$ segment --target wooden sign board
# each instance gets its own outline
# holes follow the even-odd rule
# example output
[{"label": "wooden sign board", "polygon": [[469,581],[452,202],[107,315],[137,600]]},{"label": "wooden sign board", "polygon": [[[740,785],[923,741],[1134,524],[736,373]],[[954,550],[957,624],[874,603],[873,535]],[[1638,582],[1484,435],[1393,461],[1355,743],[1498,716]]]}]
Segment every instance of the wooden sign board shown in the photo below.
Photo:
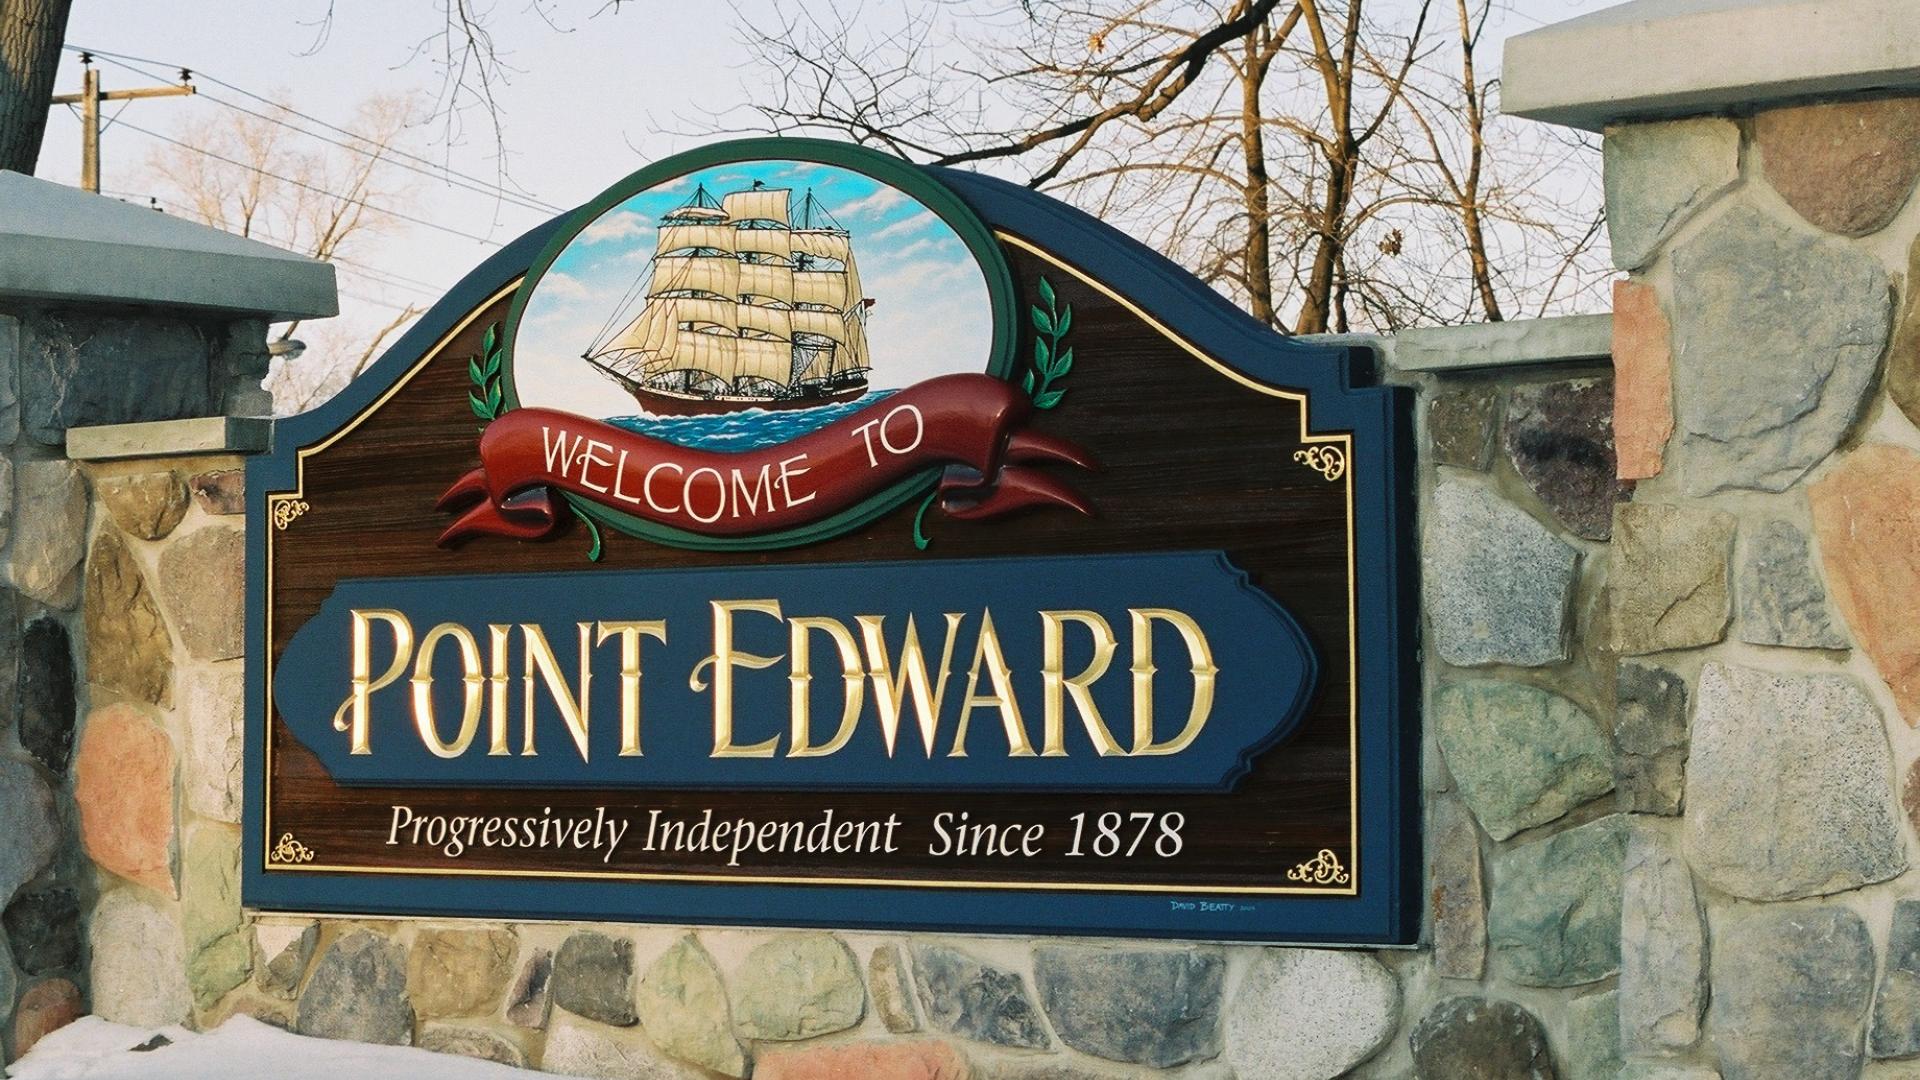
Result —
[{"label": "wooden sign board", "polygon": [[1366,943],[1411,942],[1418,928],[1410,454],[1405,392],[1373,384],[1366,351],[1289,343],[1120,232],[1042,196],[973,174],[920,168],[856,148],[805,139],[723,143],[652,166],[506,248],[467,277],[376,365],[327,406],[277,425],[274,450],[251,467],[245,902],[262,910],[1067,933]]}]

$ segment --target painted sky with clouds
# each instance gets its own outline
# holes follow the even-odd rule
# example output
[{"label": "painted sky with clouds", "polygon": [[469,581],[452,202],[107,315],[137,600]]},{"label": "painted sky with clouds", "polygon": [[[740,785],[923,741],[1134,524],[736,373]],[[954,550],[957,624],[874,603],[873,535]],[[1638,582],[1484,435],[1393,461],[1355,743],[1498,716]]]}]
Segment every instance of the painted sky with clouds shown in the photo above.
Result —
[{"label": "painted sky with clouds", "polygon": [[[964,243],[942,219],[905,193],[852,170],[814,163],[771,161],[720,165],[689,173],[624,200],[580,232],[533,288],[513,342],[516,389],[522,404],[560,409],[596,417],[627,416],[637,411],[632,397],[580,358],[639,277],[646,275],[655,249],[659,217],[685,204],[701,183],[716,197],[761,181],[769,187],[791,187],[795,215],[808,188],[850,235],[865,294],[877,302],[867,315],[874,389],[903,387],[944,373],[985,370],[990,358],[992,319],[987,283]],[[627,318],[640,311],[634,302]]]}]

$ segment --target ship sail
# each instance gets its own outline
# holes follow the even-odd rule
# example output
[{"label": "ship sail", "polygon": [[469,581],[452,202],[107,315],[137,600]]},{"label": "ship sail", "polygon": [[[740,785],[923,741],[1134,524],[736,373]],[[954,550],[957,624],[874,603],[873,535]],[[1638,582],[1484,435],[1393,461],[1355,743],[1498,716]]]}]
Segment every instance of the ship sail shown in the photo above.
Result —
[{"label": "ship sail", "polygon": [[583,356],[599,370],[629,390],[645,407],[697,412],[756,407],[782,408],[853,399],[866,391],[870,362],[865,321],[868,302],[862,295],[852,238],[808,192],[800,203],[801,224],[796,228],[791,190],[757,185],[716,198],[700,186],[688,202],[660,217],[654,255],[631,291],[629,303],[642,302],[639,312],[616,311]]}]

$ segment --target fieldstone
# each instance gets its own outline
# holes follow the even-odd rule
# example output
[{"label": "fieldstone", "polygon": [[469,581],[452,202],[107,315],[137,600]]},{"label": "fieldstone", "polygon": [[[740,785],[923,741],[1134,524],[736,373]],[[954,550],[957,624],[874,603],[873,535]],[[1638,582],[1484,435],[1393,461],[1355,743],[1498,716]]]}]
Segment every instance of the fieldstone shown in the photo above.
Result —
[{"label": "fieldstone", "polygon": [[16,759],[0,758],[0,822],[6,823],[7,841],[0,845],[0,905],[10,905],[22,887],[45,871],[62,845],[63,833],[53,791],[33,765]]},{"label": "fieldstone", "polygon": [[422,930],[417,933],[409,953],[408,989],[415,1011],[424,1018],[468,1016],[492,1012],[499,1008],[512,974],[517,941],[513,934],[504,930]]},{"label": "fieldstone", "polygon": [[1508,1001],[1461,995],[1439,1002],[1424,1016],[1409,1037],[1416,1080],[1555,1080],[1556,1076],[1545,1032],[1536,1018],[1523,1007]]},{"label": "fieldstone", "polygon": [[176,894],[171,868],[174,815],[174,762],[172,745],[165,732],[138,705],[118,704],[95,710],[88,718],[75,763],[74,798],[79,810],[82,840],[89,856],[104,869],[172,897]]},{"label": "fieldstone", "polygon": [[56,776],[65,776],[74,742],[76,714],[76,675],[70,639],[66,628],[54,618],[42,617],[27,625],[20,640],[20,660],[18,674],[18,734],[22,747]]},{"label": "fieldstone", "polygon": [[230,663],[199,673],[186,684],[183,708],[186,731],[186,752],[180,767],[186,804],[199,815],[219,821],[236,823],[240,821],[244,739],[243,721],[244,673],[239,665]]},{"label": "fieldstone", "polygon": [[427,1025],[421,1032],[416,1045],[423,1049],[439,1053],[456,1055],[518,1068],[525,1068],[527,1063],[525,1054],[519,1047],[499,1036],[477,1029],[440,1025]]},{"label": "fieldstone", "polygon": [[173,644],[141,569],[118,532],[102,528],[96,538],[87,564],[84,612],[88,663],[87,677],[92,684],[155,704],[168,704]]},{"label": "fieldstone", "polygon": [[920,1031],[920,1023],[912,1002],[913,994],[907,973],[905,957],[897,945],[885,944],[875,948],[869,962],[870,991],[875,1011],[888,1031],[896,1034]]},{"label": "fieldstone", "polygon": [[189,484],[195,502],[208,514],[226,516],[243,514],[245,510],[244,469],[225,469],[205,472],[192,477]]},{"label": "fieldstone", "polygon": [[1707,941],[1692,876],[1685,862],[1650,828],[1635,829],[1627,846],[1622,902],[1619,1031],[1627,1052],[1656,1054],[1683,1051],[1698,1041],[1706,990]]},{"label": "fieldstone", "polygon": [[0,1018],[2,1018],[13,1005],[19,985],[13,954],[4,936],[0,936]]},{"label": "fieldstone", "polygon": [[1687,688],[1684,679],[1672,671],[1643,662],[1624,660],[1617,665],[1614,735],[1616,787],[1620,794],[1622,808],[1628,812],[1672,816],[1681,812],[1687,757]]},{"label": "fieldstone", "polygon": [[405,1046],[411,1042],[416,1015],[407,1000],[406,957],[400,946],[369,930],[355,930],[339,938],[323,953],[297,1002],[295,1032],[309,1036]]},{"label": "fieldstone", "polygon": [[156,1028],[184,1022],[192,1009],[181,932],[173,918],[136,889],[121,888],[110,891],[97,903],[88,927],[91,945],[90,983],[94,1013],[105,1020],[137,1027]]},{"label": "fieldstone", "polygon": [[1920,102],[1899,98],[1826,103],[1773,109],[1759,113],[1753,120],[1753,136],[1768,182],[1798,214],[1817,227],[1846,236],[1866,236],[1887,226],[1908,200],[1920,175]]},{"label": "fieldstone", "polygon": [[1846,649],[1848,641],[1833,625],[1828,614],[1825,591],[1811,564],[1808,537],[1789,522],[1773,519],[1748,535],[1740,567],[1737,591],[1740,597],[1740,638],[1752,644],[1825,649]]},{"label": "fieldstone", "polygon": [[29,437],[47,446],[60,446],[67,428],[220,414],[220,390],[209,383],[209,361],[222,332],[174,318],[83,312],[41,313],[22,322],[19,377],[24,429]]},{"label": "fieldstone", "polygon": [[188,489],[177,474],[169,470],[101,478],[96,483],[96,491],[114,523],[125,533],[147,541],[159,540],[170,534],[183,518],[190,503]]},{"label": "fieldstone", "polygon": [[1117,949],[1081,944],[1043,944],[1034,949],[1036,987],[1044,1010],[1062,1043],[1096,1057],[1166,1069],[1217,1056],[1222,1049],[1221,1012],[1226,963],[1224,953],[1214,948],[1152,949]]},{"label": "fieldstone", "polygon": [[320,928],[317,922],[294,925],[256,922],[254,926],[255,948],[255,983],[261,990],[275,997],[290,1000],[294,997],[312,957],[319,938]]},{"label": "fieldstone", "polygon": [[1025,1049],[1046,1049],[1052,1045],[1020,974],[990,965],[958,949],[938,944],[914,944],[912,953],[922,1014],[938,1030],[982,1042]]},{"label": "fieldstone", "polygon": [[545,1072],[607,1080],[702,1080],[694,1071],[668,1060],[643,1039],[573,1018],[563,1013],[554,1020],[541,1056],[540,1069]]},{"label": "fieldstone", "polygon": [[18,467],[11,569],[11,581],[21,592],[52,607],[64,609],[73,605],[79,584],[79,568],[85,548],[88,502],[86,483],[77,466],[63,459],[28,461]]},{"label": "fieldstone", "polygon": [[805,1039],[853,1027],[865,1016],[865,991],[856,958],[846,944],[828,933],[803,932],[777,935],[752,949],[733,977],[732,1009],[736,1029],[746,1038],[781,1041]]},{"label": "fieldstone", "polygon": [[1617,507],[1608,584],[1608,607],[1615,648],[1629,656],[1712,644],[1723,639],[1730,617],[1729,561],[1735,530],[1735,518],[1719,511],[1660,504],[1628,504]]},{"label": "fieldstone", "polygon": [[77,896],[73,889],[61,887],[21,895],[8,906],[0,920],[11,943],[16,963],[26,974],[39,976],[74,970],[79,966],[82,954],[82,919]]},{"label": "fieldstone", "polygon": [[0,586],[0,737],[4,737],[7,730],[19,717],[19,694],[23,674],[20,662],[24,648],[18,593]]},{"label": "fieldstone", "polygon": [[234,830],[225,826],[201,824],[186,831],[181,860],[182,925],[187,951],[193,954],[227,936],[241,926],[241,906],[238,881],[240,838]]},{"label": "fieldstone", "polygon": [[523,1028],[542,1030],[547,1027],[551,1012],[551,978],[553,966],[553,952],[544,948],[534,948],[528,955],[507,993],[505,1015],[508,1021]]},{"label": "fieldstone", "polygon": [[1572,1000],[1566,1006],[1566,1036],[1563,1054],[1570,1080],[1615,1080],[1623,1065],[1619,1016],[1620,994],[1616,989]]},{"label": "fieldstone", "polygon": [[1888,276],[1874,258],[1839,241],[1790,230],[1751,207],[1739,205],[1677,251],[1674,257],[1675,378],[1678,422],[1686,452],[1684,477],[1688,494],[1704,495],[1728,488],[1787,489],[1835,449],[1851,429],[1866,403],[1890,331],[1891,307]]},{"label": "fieldstone", "polygon": [[1649,479],[1663,472],[1665,451],[1673,432],[1671,328],[1653,287],[1625,279],[1613,282],[1612,352],[1614,372],[1613,432],[1617,477],[1622,480]]},{"label": "fieldstone", "polygon": [[1808,492],[1826,574],[1841,616],[1886,683],[1909,726],[1920,720],[1920,623],[1913,618],[1912,598],[1920,593],[1920,454],[1887,444],[1873,444],[1856,449]]},{"label": "fieldstone", "polygon": [[188,961],[188,980],[196,1007],[203,1009],[211,1008],[230,991],[246,983],[252,971],[252,951],[250,935],[243,930],[236,930],[191,954]]},{"label": "fieldstone", "polygon": [[[744,1049],[735,1037],[727,995],[716,965],[694,935],[686,934],[654,962],[640,981],[637,996],[640,1020],[647,1037],[664,1053],[683,1061],[732,1077],[745,1077],[749,1067]],[[564,945],[555,967],[556,1002],[569,1009],[560,978],[567,959]]]},{"label": "fieldstone", "polygon": [[1657,1062],[1628,1062],[1618,1074],[1618,1080],[1722,1080],[1721,1074],[1713,1067]]},{"label": "fieldstone", "polygon": [[1900,316],[1888,351],[1886,385],[1889,396],[1912,423],[1920,424],[1920,237],[1916,237],[1909,249],[1904,300],[1900,308]]},{"label": "fieldstone", "polygon": [[1610,533],[1613,506],[1625,490],[1617,479],[1612,427],[1614,392],[1611,378],[1590,378],[1516,387],[1509,395],[1503,441],[1509,461],[1537,498],[1547,505],[1570,532],[1590,540],[1606,540]]},{"label": "fieldstone", "polygon": [[1920,1056],[1920,900],[1897,900],[1894,907],[1884,969],[1874,1001],[1866,1051],[1873,1058],[1904,1058]]},{"label": "fieldstone", "polygon": [[591,931],[579,931],[566,938],[554,959],[551,978],[554,1002],[561,1008],[587,1018],[615,1026],[630,1026],[638,1021],[634,1006],[634,962],[632,941]]},{"label": "fieldstone", "polygon": [[1613,815],[1507,851],[1496,859],[1493,894],[1488,917],[1490,943],[1507,976],[1525,985],[1565,987],[1593,982],[1616,972],[1620,965],[1622,878],[1627,835],[1626,818]]},{"label": "fieldstone", "polygon": [[1714,916],[1710,1024],[1720,1055],[1720,1066],[1727,1080],[1848,1080],[1859,1075],[1863,1034],[1874,978],[1875,958],[1867,928],[1859,916],[1840,906],[1788,909],[1732,906]]},{"label": "fieldstone", "polygon": [[1428,432],[1436,463],[1484,472],[1490,464],[1498,400],[1496,391],[1491,387],[1474,388],[1435,395],[1428,406]]},{"label": "fieldstone", "polygon": [[1267,1080],[1322,1080],[1343,1074],[1374,1055],[1392,1037],[1400,1018],[1400,991],[1394,975],[1365,953],[1322,950],[1269,948],[1258,950],[1225,1020],[1225,1060],[1239,1076]]},{"label": "fieldstone", "polygon": [[10,446],[16,441],[20,433],[21,414],[17,376],[20,352],[20,324],[18,319],[0,315],[0,446]]},{"label": "fieldstone", "polygon": [[1578,552],[1529,515],[1488,490],[1465,482],[1445,481],[1437,488],[1425,523],[1423,553],[1425,605],[1436,650],[1447,663],[1463,667],[1503,664],[1539,666],[1563,662],[1569,655],[1570,603],[1579,561]]},{"label": "fieldstone", "polygon": [[1459,791],[1490,836],[1502,841],[1528,828],[1549,822],[1613,788],[1613,772],[1609,750],[1596,722],[1568,699],[1534,687],[1505,681],[1479,680],[1445,684],[1434,693],[1432,713],[1438,743]]},{"label": "fieldstone", "polygon": [[1696,212],[1738,182],[1740,133],[1732,122],[1714,117],[1658,123],[1637,123],[1608,128],[1603,143],[1603,168],[1607,222],[1614,267],[1623,270],[1635,270],[1650,262],[1662,243]]},{"label": "fieldstone", "polygon": [[32,985],[21,997],[14,1014],[12,1048],[16,1059],[25,1057],[41,1039],[86,1014],[87,1010],[80,990],[67,979],[52,979]]},{"label": "fieldstone", "polygon": [[950,1044],[922,1041],[890,1044],[862,1043],[780,1051],[766,1055],[754,1072],[755,1080],[845,1080],[856,1077],[862,1080],[968,1080],[973,1075],[965,1058]]},{"label": "fieldstone", "polygon": [[1796,675],[1755,670],[1716,663],[1704,667],[1697,692],[1684,817],[1686,854],[1695,871],[1722,890],[1749,900],[1789,900],[1838,892],[1894,877],[1908,867],[1888,784],[1894,767],[1879,710],[1855,679],[1840,674]]},{"label": "fieldstone", "polygon": [[178,635],[192,656],[201,660],[223,660],[240,656],[244,648],[245,533],[236,528],[214,527],[198,530],[170,544],[162,553],[159,563],[160,592]]},{"label": "fieldstone", "polygon": [[1432,800],[1428,846],[1431,879],[1430,894],[1433,962],[1436,973],[1445,978],[1479,980],[1484,972],[1486,945],[1485,900],[1478,828],[1458,800],[1440,795]]}]

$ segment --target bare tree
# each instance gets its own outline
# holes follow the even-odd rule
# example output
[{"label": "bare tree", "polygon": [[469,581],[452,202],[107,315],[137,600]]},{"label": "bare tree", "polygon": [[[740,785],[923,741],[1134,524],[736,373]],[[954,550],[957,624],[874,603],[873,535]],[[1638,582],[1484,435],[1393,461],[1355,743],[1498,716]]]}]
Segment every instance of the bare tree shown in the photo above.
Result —
[{"label": "bare tree", "polygon": [[72,0],[0,0],[0,169],[32,174],[38,158],[48,119],[48,110]]}]

